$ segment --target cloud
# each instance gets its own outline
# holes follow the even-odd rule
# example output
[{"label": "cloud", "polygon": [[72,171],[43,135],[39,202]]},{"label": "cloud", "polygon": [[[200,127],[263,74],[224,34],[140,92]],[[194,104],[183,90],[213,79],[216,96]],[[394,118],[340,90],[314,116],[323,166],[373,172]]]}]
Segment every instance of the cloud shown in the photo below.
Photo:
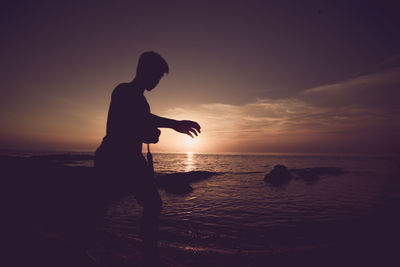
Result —
[{"label": "cloud", "polygon": [[[383,148],[384,139],[391,140],[387,145],[395,141],[400,133],[400,127],[396,121],[400,114],[398,105],[400,68],[394,68],[344,81],[308,89],[297,95],[289,98],[273,99],[264,98],[242,105],[235,105],[223,103],[211,103],[194,106],[189,109],[175,108],[166,111],[165,116],[181,119],[191,119],[199,121],[202,125],[204,134],[218,143],[240,147],[244,143],[252,143],[254,148],[270,148],[279,144],[290,149],[290,144],[294,147],[315,146],[315,148],[322,147],[328,150],[334,147],[339,148],[341,143],[343,149],[353,147],[354,151],[359,151],[365,145],[375,151]],[[377,147],[371,148],[371,142],[375,142]]]},{"label": "cloud", "polygon": [[398,101],[400,86],[400,67],[396,67],[394,68],[386,69],[378,72],[365,75],[331,84],[316,87],[308,89],[300,93],[299,98],[319,106],[331,106],[335,107],[344,106],[366,106],[374,108],[381,108],[385,109],[398,107]]}]

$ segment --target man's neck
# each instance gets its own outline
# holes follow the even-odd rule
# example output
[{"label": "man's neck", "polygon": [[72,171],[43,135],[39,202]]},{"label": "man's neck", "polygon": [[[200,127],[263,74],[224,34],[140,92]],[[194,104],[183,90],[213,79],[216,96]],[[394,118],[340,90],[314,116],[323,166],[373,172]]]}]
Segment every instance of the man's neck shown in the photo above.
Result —
[{"label": "man's neck", "polygon": [[136,77],[130,84],[131,84],[132,88],[132,89],[136,90],[142,94],[144,95],[144,92],[146,88],[143,85]]}]

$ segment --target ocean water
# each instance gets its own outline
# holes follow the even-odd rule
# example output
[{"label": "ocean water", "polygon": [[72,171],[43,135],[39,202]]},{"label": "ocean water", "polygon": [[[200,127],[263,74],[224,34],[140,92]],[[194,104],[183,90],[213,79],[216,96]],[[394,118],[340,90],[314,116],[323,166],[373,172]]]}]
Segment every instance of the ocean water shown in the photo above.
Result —
[{"label": "ocean water", "polygon": [[[344,155],[255,155],[175,154],[153,153],[155,173],[176,173],[194,171],[206,171],[214,173],[213,177],[191,183],[193,191],[184,195],[172,194],[159,189],[163,202],[163,209],[160,219],[160,245],[174,248],[234,253],[243,251],[256,252],[270,252],[323,247],[350,241],[353,238],[366,237],[366,243],[369,235],[392,235],[392,230],[384,232],[387,227],[398,228],[387,218],[394,218],[391,214],[397,214],[400,203],[400,156]],[[110,206],[101,226],[104,231],[136,241],[140,240],[138,228],[142,210],[133,196],[126,196]],[[273,186],[263,181],[265,176],[276,164],[282,164],[291,169],[323,167],[333,167],[342,169],[343,173],[339,175],[324,175],[315,183],[308,183],[303,180],[294,179],[282,186]],[[53,152],[12,152],[7,151],[2,154],[23,156],[55,154]],[[91,159],[67,164],[72,165],[94,166]],[[380,240],[386,241],[386,236]]]},{"label": "ocean water", "polygon": [[[265,155],[214,155],[190,154],[153,154],[155,171],[159,173],[170,173],[194,171],[207,171],[216,173],[211,178],[192,183],[193,192],[185,195],[174,195],[159,189],[163,202],[163,209],[160,221],[160,245],[186,249],[225,251],[275,251],[324,246],[345,240],[365,221],[373,217],[375,213],[385,210],[394,203],[399,203],[400,189],[399,177],[400,167],[400,157],[392,156]],[[138,230],[139,220],[142,209],[136,202],[133,196],[128,196],[111,205],[103,224],[104,229],[113,233],[134,239],[139,239]],[[272,186],[264,182],[264,176],[277,164],[283,164],[290,168],[332,167],[341,168],[344,173],[340,175],[324,175],[318,182],[311,184],[301,180],[293,180],[284,186]]]}]

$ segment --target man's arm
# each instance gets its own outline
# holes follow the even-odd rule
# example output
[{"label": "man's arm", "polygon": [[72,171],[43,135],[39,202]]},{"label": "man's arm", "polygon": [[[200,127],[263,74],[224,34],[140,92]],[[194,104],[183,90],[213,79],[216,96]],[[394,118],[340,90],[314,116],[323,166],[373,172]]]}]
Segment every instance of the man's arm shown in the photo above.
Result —
[{"label": "man's arm", "polygon": [[200,126],[197,122],[186,120],[184,120],[180,121],[162,117],[152,114],[150,114],[151,118],[153,122],[156,127],[165,128],[169,128],[173,129],[178,132],[186,134],[193,138],[193,134],[197,136],[200,131]]}]

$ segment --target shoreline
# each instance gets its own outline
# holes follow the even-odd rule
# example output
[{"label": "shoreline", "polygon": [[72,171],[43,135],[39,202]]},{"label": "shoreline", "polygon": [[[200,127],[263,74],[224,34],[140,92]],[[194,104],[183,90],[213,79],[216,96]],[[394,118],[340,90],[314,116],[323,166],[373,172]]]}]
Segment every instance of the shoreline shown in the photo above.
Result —
[{"label": "shoreline", "polygon": [[[314,247],[305,247],[287,250],[267,251],[238,251],[234,253],[229,253],[213,250],[181,249],[169,246],[159,246],[159,255],[165,266],[197,267],[204,266],[264,266],[268,265],[275,266],[386,266],[394,266],[398,260],[395,253],[397,247],[393,247],[391,251],[375,251],[370,244],[365,244],[361,247],[355,247],[353,243],[343,243],[332,246]],[[108,234],[98,236],[95,246],[88,249],[83,253],[72,246],[67,242],[52,239],[48,239],[35,248],[36,257],[41,266],[118,266],[122,267],[135,266],[145,266],[139,243],[121,236]]]}]

